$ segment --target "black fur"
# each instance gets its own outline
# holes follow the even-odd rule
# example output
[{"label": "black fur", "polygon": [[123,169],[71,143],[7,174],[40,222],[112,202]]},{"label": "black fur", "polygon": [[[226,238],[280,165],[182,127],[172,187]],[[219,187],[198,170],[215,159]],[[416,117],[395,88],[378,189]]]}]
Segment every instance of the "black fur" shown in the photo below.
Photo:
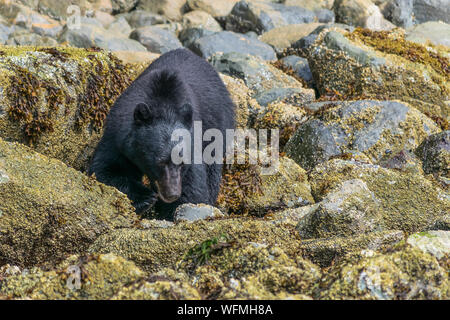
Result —
[{"label": "black fur", "polygon": [[95,174],[99,181],[115,187],[127,195],[133,202],[137,212],[142,212],[155,203],[155,208],[160,218],[172,219],[175,208],[182,203],[204,203],[214,205],[218,195],[221,178],[222,166],[218,164],[185,165],[181,167],[181,196],[175,203],[166,203],[157,198],[156,188],[149,189],[143,185],[142,180],[144,173],[153,181],[162,175],[160,164],[167,164],[172,148],[177,143],[170,141],[172,131],[177,128],[185,128],[192,131],[193,121],[202,121],[203,132],[211,128],[219,129],[225,138],[225,130],[234,128],[234,107],[227,90],[216,71],[204,60],[187,50],[179,49],[165,54],[151,64],[130,86],[118,99],[111,109],[106,121],[104,134],[98,146],[91,163],[89,174]]}]

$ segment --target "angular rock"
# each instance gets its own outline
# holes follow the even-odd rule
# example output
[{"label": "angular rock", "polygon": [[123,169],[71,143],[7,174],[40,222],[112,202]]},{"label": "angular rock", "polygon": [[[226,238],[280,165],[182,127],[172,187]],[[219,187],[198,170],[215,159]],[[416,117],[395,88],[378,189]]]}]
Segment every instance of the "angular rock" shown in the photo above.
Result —
[{"label": "angular rock", "polygon": [[182,47],[182,45],[173,33],[162,29],[155,26],[150,26],[148,27],[142,27],[137,29],[131,33],[130,38],[139,41],[142,45],[146,47],[148,51],[162,54]]},{"label": "angular rock", "polygon": [[415,42],[421,44],[426,44],[428,41],[435,45],[442,45],[450,47],[450,24],[445,23],[440,21],[433,21],[431,22],[426,22],[407,29],[405,39],[409,41]]},{"label": "angular rock", "polygon": [[333,9],[335,13],[337,22],[358,27],[366,28],[377,31],[386,30],[390,30],[396,26],[385,19],[377,6],[371,0],[334,0]]},{"label": "angular rock", "polygon": [[313,50],[309,50],[308,60],[319,92],[325,96],[329,94],[337,95],[342,99],[348,100],[354,97],[360,98],[374,97],[378,99],[389,100],[398,99],[409,103],[424,113],[432,117],[447,119],[450,115],[450,107],[445,103],[450,97],[448,71],[445,67],[446,55],[444,51],[433,48],[428,49],[423,46],[404,40],[404,36],[400,31],[391,33],[383,32],[372,32],[367,30],[357,29],[351,33],[345,33],[341,31],[325,31],[321,33],[315,45]]},{"label": "angular rock", "polygon": [[280,60],[281,63],[284,69],[292,70],[296,76],[296,77],[300,78],[305,81],[305,82],[311,86],[313,86],[313,78],[309,65],[308,60],[304,58],[302,58],[298,56],[287,56],[281,59]]},{"label": "angular rock", "polygon": [[111,0],[112,6],[112,10],[114,14],[123,13],[128,12],[135,8],[135,7],[139,0]]},{"label": "angular rock", "polygon": [[436,134],[427,137],[417,149],[416,153],[421,159],[423,163],[423,168],[426,174],[430,174],[431,173],[440,175],[445,177],[450,178],[450,130],[446,130],[446,131]]},{"label": "angular rock", "polygon": [[314,22],[312,23],[298,24],[279,27],[270,30],[264,33],[260,36],[259,40],[272,46],[279,55],[286,49],[292,46],[293,43],[304,37],[308,35],[313,31],[322,24]]},{"label": "angular rock", "polygon": [[318,10],[314,10],[314,12],[317,18],[317,21],[320,23],[334,23],[335,21],[335,15],[333,11],[326,9],[316,9]]},{"label": "angular rock", "polygon": [[407,240],[407,243],[413,247],[417,248],[434,256],[438,259],[450,256],[450,231],[427,231],[410,235]]},{"label": "angular rock", "polygon": [[208,205],[198,204],[200,205],[188,204],[183,204],[177,208],[174,217],[174,222],[179,222],[184,221],[191,222],[199,220],[204,220],[210,218],[216,218],[224,216],[222,212],[218,209],[214,207]]},{"label": "angular rock", "polygon": [[181,31],[179,35],[179,39],[183,45],[183,46],[192,50],[195,41],[201,38],[214,34],[214,32],[212,31],[201,28],[186,28]]},{"label": "angular rock", "polygon": [[99,184],[92,179],[58,161],[39,154],[20,144],[0,141],[0,265],[10,261],[23,266],[27,266],[60,261],[66,254],[83,253],[86,248],[101,235],[118,228],[131,227],[136,220],[130,201],[115,189]]},{"label": "angular rock", "polygon": [[395,153],[404,149],[413,150],[418,147],[428,135],[441,131],[434,122],[415,109],[403,103],[392,101],[361,100],[352,102],[331,102],[325,105],[317,112],[315,117],[302,125],[291,138],[286,147],[287,154],[304,168],[311,169],[318,164],[333,157],[354,151],[362,152],[374,163],[378,162],[388,153]]},{"label": "angular rock", "polygon": [[261,1],[246,1],[244,0],[237,3],[226,19],[226,29],[229,30],[241,33],[245,33],[249,31],[254,31],[259,34],[266,32],[274,28],[293,24],[310,23],[315,21],[315,14],[311,11],[300,7],[292,6],[287,6],[280,4]]},{"label": "angular rock", "polygon": [[225,54],[235,52],[242,54],[247,54],[259,57],[265,60],[275,60],[276,56],[274,50],[268,45],[256,39],[250,38],[244,35],[243,35],[228,31],[218,32],[198,39],[194,41],[190,48],[194,52],[200,56],[207,59],[211,57],[216,53],[223,53]]},{"label": "angular rock", "polygon": [[310,204],[314,202],[310,192],[310,187],[307,181],[306,172],[289,158],[281,157],[278,162],[274,162],[270,163],[275,172],[268,174],[265,173],[262,166],[248,163],[242,164],[235,163],[229,168],[225,169],[217,204],[225,212],[239,214],[249,213],[262,216],[270,210],[287,208]]},{"label": "angular rock", "polygon": [[345,160],[335,159],[316,166],[309,176],[313,195],[317,203],[325,198],[327,194],[345,180],[354,179],[363,180],[379,202],[382,208],[380,212],[383,216],[384,226],[392,230],[401,230],[407,232],[417,232],[429,230],[441,218],[450,210],[450,200],[441,189],[421,175],[399,172],[383,168],[375,165]]},{"label": "angular rock", "polygon": [[222,31],[222,28],[218,22],[209,14],[203,11],[195,10],[183,15],[182,23],[185,28],[199,28],[212,31],[214,32],[218,32]]},{"label": "angular rock", "polygon": [[107,30],[109,32],[115,37],[128,37],[132,31],[132,29],[125,17],[122,16],[118,18],[115,21],[108,25]]},{"label": "angular rock", "polygon": [[79,170],[85,170],[96,145],[100,138],[104,118],[115,100],[131,82],[132,75],[117,58],[108,53],[70,48],[3,47],[3,54],[0,58],[0,82],[4,93],[0,98],[0,137],[5,139],[30,145],[37,151],[50,157],[58,159]]},{"label": "angular rock", "polygon": [[141,9],[145,11],[148,11],[162,15],[166,17],[171,20],[175,20],[177,21],[181,20],[182,16],[183,8],[186,4],[186,0],[138,0],[137,9]]},{"label": "angular rock", "polygon": [[447,0],[413,0],[414,2],[413,7],[414,5],[414,15],[416,23],[421,23],[429,21],[442,21],[446,23],[450,23],[450,7]]},{"label": "angular rock", "polygon": [[414,0],[388,0],[382,10],[382,12],[385,18],[397,26],[404,28],[410,28],[413,24],[413,4]]},{"label": "angular rock", "polygon": [[125,17],[132,28],[137,28],[150,26],[152,25],[163,24],[167,22],[167,19],[160,15],[151,12],[140,10],[134,10],[129,13],[125,15]]},{"label": "angular rock", "polygon": [[358,179],[346,180],[339,186],[328,194],[317,206],[301,219],[297,227],[301,238],[305,239],[318,238],[326,238],[336,236],[354,236],[374,231],[380,231],[385,229],[382,216],[382,208],[375,196],[364,181]]},{"label": "angular rock", "polygon": [[225,1],[221,0],[187,0],[187,4],[191,10],[202,10],[208,13],[214,17],[225,17],[230,13],[234,6],[240,0],[229,0]]},{"label": "angular rock", "polygon": [[[253,98],[270,90],[292,88],[295,90],[301,89],[302,93],[300,98],[299,96],[296,103],[299,104],[314,100],[315,96],[314,90],[303,88],[300,82],[271,65],[266,63],[261,59],[257,57],[236,53],[228,53],[214,56],[210,59],[211,63],[219,72],[242,79],[245,83],[253,92]],[[292,91],[286,90],[284,92],[290,95]],[[282,97],[278,94],[276,98],[282,100]]]},{"label": "angular rock", "polygon": [[17,29],[9,35],[9,39],[6,41],[6,45],[13,46],[39,46],[58,47],[58,42],[54,39],[49,37],[41,36],[37,34],[31,32],[25,29]]}]

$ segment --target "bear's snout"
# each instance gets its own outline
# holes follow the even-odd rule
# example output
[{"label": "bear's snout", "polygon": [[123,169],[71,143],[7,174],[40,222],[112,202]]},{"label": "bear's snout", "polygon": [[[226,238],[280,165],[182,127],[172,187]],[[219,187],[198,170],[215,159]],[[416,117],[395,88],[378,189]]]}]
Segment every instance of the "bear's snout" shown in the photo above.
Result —
[{"label": "bear's snout", "polygon": [[170,167],[166,165],[163,170],[163,174],[159,180],[155,181],[158,191],[159,198],[163,201],[167,203],[172,203],[179,199],[181,195],[182,188],[181,179],[181,171],[179,167],[175,168],[174,167]]}]

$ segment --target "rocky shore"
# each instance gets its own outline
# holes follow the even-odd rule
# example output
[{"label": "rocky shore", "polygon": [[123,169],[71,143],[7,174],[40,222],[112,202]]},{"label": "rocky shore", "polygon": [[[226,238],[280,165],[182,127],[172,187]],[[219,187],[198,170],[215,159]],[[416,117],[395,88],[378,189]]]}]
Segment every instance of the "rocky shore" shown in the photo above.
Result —
[{"label": "rocky shore", "polygon": [[[445,0],[228,0],[21,0],[0,2],[0,299],[394,299],[450,299],[450,8]],[[187,204],[178,208],[173,222],[138,216],[126,196],[86,175],[87,166],[102,133],[105,118],[117,97],[158,55],[184,46],[207,60],[219,72],[236,105],[238,128],[280,129],[280,166],[277,174],[266,176],[256,164],[236,164],[224,170],[220,195],[215,207]]]}]

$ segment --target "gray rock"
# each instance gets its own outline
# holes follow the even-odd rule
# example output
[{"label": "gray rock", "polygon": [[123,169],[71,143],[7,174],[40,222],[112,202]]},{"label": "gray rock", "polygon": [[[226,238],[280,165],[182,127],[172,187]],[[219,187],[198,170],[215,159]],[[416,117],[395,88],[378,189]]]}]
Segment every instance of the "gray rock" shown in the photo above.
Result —
[{"label": "gray rock", "polygon": [[404,28],[410,28],[413,24],[413,0],[389,0],[383,8],[382,12],[385,18],[397,26]]},{"label": "gray rock", "polygon": [[276,102],[283,102],[291,104],[295,106],[302,106],[305,102],[305,90],[302,88],[275,88],[266,90],[254,95],[254,99],[258,102],[259,105],[266,107],[271,103]]},{"label": "gray rock", "polygon": [[353,151],[363,152],[372,162],[377,162],[385,156],[387,149],[396,152],[404,149],[408,150],[415,149],[427,135],[438,132],[437,126],[428,118],[416,110],[403,103],[392,101],[361,100],[353,102],[331,102],[323,106],[321,111],[316,119],[312,119],[301,125],[288,142],[285,150],[288,156],[295,160],[299,165],[308,170],[313,168],[319,163],[339,155]]},{"label": "gray rock", "polygon": [[312,85],[313,83],[313,77],[310,69],[309,64],[307,59],[296,56],[289,56],[285,57],[280,60],[284,67],[288,68],[293,70],[297,76],[304,80],[309,84]]},{"label": "gray rock", "polygon": [[58,46],[58,42],[54,39],[49,37],[41,36],[37,34],[29,32],[28,30],[18,29],[9,35],[9,39],[6,41],[6,45],[19,46],[48,46],[52,47],[54,46]]},{"label": "gray rock", "polygon": [[384,230],[382,218],[382,209],[379,202],[375,197],[373,193],[362,180],[354,179],[345,181],[337,188],[331,192],[306,215],[302,218],[297,226],[300,237],[305,239],[318,238],[326,238],[334,236],[350,236],[375,231],[380,231]]},{"label": "gray rock", "polygon": [[192,204],[183,204],[176,209],[174,216],[175,223],[185,221],[192,222],[200,220],[204,220],[210,218],[224,217],[224,214],[220,210],[212,206],[201,204],[196,205]]},{"label": "gray rock", "polygon": [[[259,96],[261,100],[264,94],[270,95],[270,90],[285,88],[301,89],[303,93],[301,100],[304,102],[315,100],[314,90],[310,89],[304,89],[300,82],[271,65],[265,62],[260,58],[253,56],[233,52],[226,54],[219,54],[215,55],[210,59],[211,63],[217,71],[236,78],[242,79],[247,86],[253,91],[253,97]],[[285,90],[284,93],[290,96],[294,90]],[[279,93],[284,91],[280,90],[275,96],[281,98]]]},{"label": "gray rock", "polygon": [[104,42],[99,42],[97,43],[98,47],[102,48],[106,50],[115,51],[120,51],[143,52],[147,52],[147,49],[142,44],[137,41],[132,39],[124,38],[116,37],[118,38],[106,38]]},{"label": "gray rock", "polygon": [[424,44],[428,41],[436,45],[442,45],[450,47],[450,24],[442,22],[436,22],[428,22],[414,26],[406,31],[406,35],[405,39],[411,41],[422,44]]},{"label": "gray rock", "polygon": [[10,34],[13,33],[14,29],[14,27],[9,25],[6,21],[1,21],[2,19],[0,18],[0,40],[1,44],[4,44],[8,39]]},{"label": "gray rock", "polygon": [[354,29],[354,27],[343,24],[337,23],[332,23],[334,24],[330,24],[322,25],[318,27],[308,35],[300,39],[292,44],[292,48],[295,49],[300,49],[305,52],[311,47],[316,40],[318,36],[323,30],[328,29],[333,29],[335,28],[345,30],[352,32]]},{"label": "gray rock", "polygon": [[140,0],[111,0],[112,8],[114,14],[128,12],[134,8],[138,2]]},{"label": "gray rock", "polygon": [[407,243],[423,251],[431,254],[438,259],[440,259],[446,256],[450,256],[450,231],[429,231],[425,232],[422,232],[410,235],[407,240]]},{"label": "gray rock", "polygon": [[317,18],[318,22],[323,23],[334,23],[335,21],[335,15],[333,11],[326,9],[317,9],[319,10],[315,10],[314,12]]},{"label": "gray rock", "polygon": [[135,28],[146,27],[151,25],[162,24],[167,22],[167,19],[160,15],[151,12],[140,10],[135,10],[125,15],[125,17],[130,25],[131,27]]},{"label": "gray rock", "polygon": [[450,178],[450,130],[446,130],[446,131],[436,134],[430,136],[426,138],[416,150],[416,154],[419,156],[423,163],[423,170],[428,174],[436,174]]},{"label": "gray rock", "polygon": [[256,39],[250,38],[244,35],[237,34],[229,31],[225,31],[223,32],[219,32],[196,40],[192,45],[191,49],[200,56],[205,58],[209,58],[216,53],[226,53],[235,52],[257,56],[265,60],[276,60],[276,55],[272,47]]},{"label": "gray rock", "polygon": [[131,33],[133,29],[131,27],[127,21],[125,17],[121,16],[118,18],[112,23],[108,26],[107,30],[110,34],[111,36],[118,37],[128,37]]},{"label": "gray rock", "polygon": [[154,26],[150,26],[148,27],[142,27],[137,29],[131,33],[130,38],[139,41],[142,45],[146,47],[148,51],[162,54],[172,50],[177,49],[182,47],[181,43],[174,34],[170,32]]},{"label": "gray rock", "polygon": [[259,34],[266,32],[274,28],[292,24],[310,23],[314,21],[316,17],[312,11],[296,6],[286,6],[281,4],[261,1],[244,1],[244,0],[237,3],[226,19],[226,29],[229,30],[241,33],[245,33],[249,31],[254,31]]},{"label": "gray rock", "polygon": [[181,31],[178,37],[184,47],[191,49],[194,42],[198,39],[214,34],[214,32],[201,28],[186,28]]},{"label": "gray rock", "polygon": [[442,21],[446,23],[450,23],[450,5],[448,0],[414,0],[414,14],[416,23],[421,23],[429,21]]},{"label": "gray rock", "polygon": [[58,38],[58,42],[63,43],[67,43],[72,46],[80,48],[90,48],[98,45],[98,43],[105,43],[107,36],[104,29],[100,26],[97,26],[93,24],[85,23],[81,23],[79,28],[71,28],[66,25],[60,36]]}]

